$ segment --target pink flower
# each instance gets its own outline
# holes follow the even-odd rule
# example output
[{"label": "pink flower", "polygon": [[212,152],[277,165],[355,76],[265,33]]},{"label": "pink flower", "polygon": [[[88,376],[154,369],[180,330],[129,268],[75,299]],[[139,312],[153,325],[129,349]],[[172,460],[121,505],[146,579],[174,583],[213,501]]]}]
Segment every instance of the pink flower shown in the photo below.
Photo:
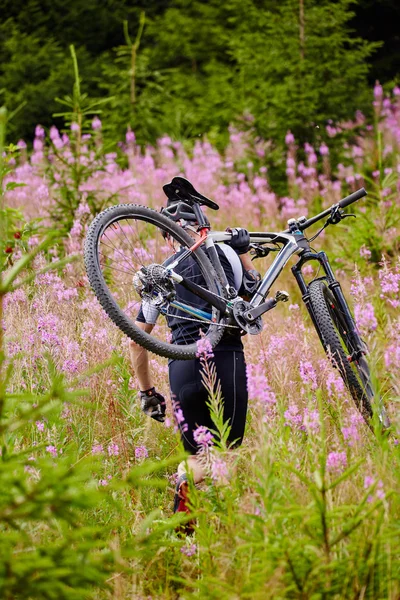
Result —
[{"label": "pink flower", "polygon": [[307,361],[300,361],[299,370],[301,379],[305,385],[311,384],[311,389],[315,390],[317,387],[317,376],[314,368],[311,362]]},{"label": "pink flower", "polygon": [[92,455],[96,455],[103,454],[104,451],[103,446],[102,444],[96,444],[92,446],[92,450],[91,451]]},{"label": "pink flower", "polygon": [[292,424],[298,427],[302,425],[303,420],[303,416],[300,413],[299,409],[297,405],[291,404],[284,414],[286,421],[285,425],[287,426],[291,426]]},{"label": "pink flower", "polygon": [[209,430],[204,426],[200,426],[193,431],[193,437],[195,441],[200,447],[205,448],[211,447],[213,444],[213,436]]},{"label": "pink flower", "polygon": [[322,143],[320,147],[319,151],[321,155],[321,156],[325,156],[329,155],[329,150],[328,146],[324,143]]},{"label": "pink flower", "polygon": [[327,470],[336,473],[341,473],[347,466],[347,457],[345,452],[332,452],[328,454],[326,464]]},{"label": "pink flower", "polygon": [[95,116],[92,122],[92,129],[95,130],[99,130],[102,128],[102,124],[100,119],[96,116]]},{"label": "pink flower", "polygon": [[326,384],[328,392],[329,397],[332,397],[335,393],[339,396],[343,396],[345,394],[346,390],[344,382],[342,378],[331,371],[328,375],[326,380]]},{"label": "pink flower", "polygon": [[135,135],[133,131],[129,130],[128,130],[126,134],[126,143],[129,144],[133,144],[135,141]]},{"label": "pink flower", "polygon": [[217,457],[212,463],[211,468],[211,475],[212,479],[216,482],[223,483],[227,483],[229,474],[227,466],[224,460]]},{"label": "pink flower", "polygon": [[46,447],[46,451],[51,454],[52,457],[55,458],[58,456],[58,452],[55,446],[51,445],[50,445]]},{"label": "pink flower", "polygon": [[373,331],[377,328],[377,320],[375,316],[374,309],[371,303],[367,303],[364,305],[356,304],[354,308],[354,314],[357,325],[363,334],[367,334]]},{"label": "pink flower", "polygon": [[192,544],[189,546],[184,546],[180,548],[181,553],[189,557],[190,557],[196,554],[197,550],[197,548],[196,544]]},{"label": "pink flower", "polygon": [[148,452],[145,446],[139,446],[135,448],[135,457],[137,460],[141,460],[147,458],[148,458]]},{"label": "pink flower", "polygon": [[383,94],[383,89],[379,82],[380,81],[376,81],[374,89],[374,96],[377,100],[378,99],[382,98]]},{"label": "pink flower", "polygon": [[360,249],[360,256],[367,259],[371,257],[371,251],[363,245]]},{"label": "pink flower", "polygon": [[256,364],[248,364],[246,368],[247,378],[247,385],[249,397],[251,399],[257,400],[262,403],[268,405],[272,405],[276,404],[276,396],[269,385],[265,374],[265,370],[262,363],[260,362]]},{"label": "pink flower", "polygon": [[173,406],[175,419],[177,424],[180,429],[184,432],[188,431],[188,426],[185,420],[182,409],[180,408],[179,403],[175,400],[173,400]]},{"label": "pink flower", "polygon": [[109,457],[114,456],[118,456],[119,454],[119,447],[116,443],[112,443],[112,442],[108,445],[107,449]]},{"label": "pink flower", "polygon": [[374,485],[375,481],[373,477],[369,476],[366,476],[364,480],[364,489],[366,489]]},{"label": "pink flower", "polygon": [[44,430],[45,425],[43,421],[36,421],[36,424],[35,422],[37,429],[41,432],[45,431]]},{"label": "pink flower", "polygon": [[35,137],[37,138],[44,139],[45,137],[45,132],[44,128],[40,125],[37,125],[35,129]]},{"label": "pink flower", "polygon": [[348,426],[342,428],[341,430],[344,438],[347,442],[349,446],[353,446],[355,442],[360,440],[360,436],[358,426],[365,422],[360,413],[354,411],[350,418],[350,423],[348,423]]},{"label": "pink flower", "polygon": [[196,356],[199,358],[206,360],[213,357],[214,356],[212,346],[208,338],[207,338],[203,336],[197,341],[196,346],[197,344],[197,349]]},{"label": "pink flower", "polygon": [[285,137],[285,143],[288,145],[294,144],[295,140],[294,136],[289,129]]},{"label": "pink flower", "polygon": [[320,411],[316,410],[309,412],[307,407],[304,412],[303,419],[303,425],[306,430],[310,431],[315,432],[319,431],[320,425],[320,417],[319,412]]}]

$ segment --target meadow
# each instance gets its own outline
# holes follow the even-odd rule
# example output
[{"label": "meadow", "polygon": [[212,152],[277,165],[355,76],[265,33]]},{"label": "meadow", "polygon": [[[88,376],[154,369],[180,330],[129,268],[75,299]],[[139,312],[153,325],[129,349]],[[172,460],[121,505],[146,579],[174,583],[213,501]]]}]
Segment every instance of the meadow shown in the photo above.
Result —
[{"label": "meadow", "polygon": [[[71,124],[67,131],[37,127],[32,151],[21,141],[7,148],[2,158],[2,265],[0,295],[2,309],[0,405],[1,460],[0,465],[0,589],[2,598],[79,598],[148,599],[197,598],[396,599],[400,597],[399,399],[400,395],[400,88],[387,97],[378,83],[374,91],[374,123],[369,123],[359,111],[353,121],[327,125],[326,142],[299,146],[291,132],[286,134],[286,196],[278,195],[270,184],[266,160],[272,143],[231,127],[227,148],[220,152],[205,138],[191,146],[164,136],[154,146],[140,147],[130,129],[116,151],[103,143],[101,118]],[[170,401],[164,426],[148,418],[139,409],[137,381],[129,365],[128,340],[108,319],[90,289],[83,266],[82,247],[87,226],[100,210],[117,203],[136,203],[159,209],[165,202],[162,185],[181,173],[197,188],[220,205],[218,213],[207,212],[214,230],[239,225],[252,231],[283,230],[290,216],[311,216],[364,185],[369,195],[351,208],[356,217],[324,231],[312,246],[325,249],[354,311],[358,327],[368,343],[373,374],[392,422],[391,432],[370,431],[360,416],[338,373],[326,358],[288,268],[278,284],[290,293],[290,302],[265,315],[262,335],[245,337],[250,406],[244,446],[230,451],[211,444],[204,449],[210,478],[191,494],[198,524],[192,537],[179,536],[174,530],[180,518],[171,516],[176,465],[183,456]],[[156,388],[168,398],[167,360],[151,355]],[[259,259],[254,266],[264,273],[270,259]],[[339,142],[341,162],[333,162],[330,141],[337,156]],[[307,266],[309,279],[318,274]]]}]

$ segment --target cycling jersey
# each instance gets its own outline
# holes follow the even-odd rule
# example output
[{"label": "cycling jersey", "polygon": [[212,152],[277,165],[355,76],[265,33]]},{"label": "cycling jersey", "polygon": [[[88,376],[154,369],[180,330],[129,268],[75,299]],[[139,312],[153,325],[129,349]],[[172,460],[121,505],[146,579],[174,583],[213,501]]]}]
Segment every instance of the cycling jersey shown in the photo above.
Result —
[{"label": "cycling jersey", "polygon": [[[186,345],[192,343],[200,338],[200,329],[205,330],[206,326],[195,319],[191,320],[179,309],[169,307],[166,319],[172,335],[172,343],[179,345]],[[242,283],[243,273],[241,262],[235,251],[225,244],[218,244],[216,247],[222,267],[226,275],[229,284],[239,292]],[[205,282],[197,262],[190,255],[173,270],[199,285],[204,286]],[[238,330],[226,328],[224,335],[214,351],[226,350],[243,351],[243,344]],[[207,302],[178,284],[174,284],[177,293],[176,300],[206,311],[211,309]],[[136,320],[143,323],[155,324],[159,314],[157,308],[148,301],[144,300]],[[165,266],[174,261],[183,250],[182,250],[166,261]]]}]

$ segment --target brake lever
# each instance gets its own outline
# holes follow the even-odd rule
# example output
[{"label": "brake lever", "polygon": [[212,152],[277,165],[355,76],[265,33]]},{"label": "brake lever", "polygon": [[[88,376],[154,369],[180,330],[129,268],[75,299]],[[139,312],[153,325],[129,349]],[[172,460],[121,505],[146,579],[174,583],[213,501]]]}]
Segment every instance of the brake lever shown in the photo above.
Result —
[{"label": "brake lever", "polygon": [[352,217],[356,218],[357,216],[354,214],[350,213],[346,213],[341,210],[340,205],[339,207],[338,205],[333,208],[330,216],[327,221],[327,224],[337,224],[342,220],[348,217]]},{"label": "brake lever", "polygon": [[275,252],[279,250],[277,249],[268,247],[264,247],[254,244],[250,244],[250,248],[252,248],[252,250],[250,250],[250,255],[253,255],[252,261],[258,258],[263,258],[267,257],[270,252]]}]

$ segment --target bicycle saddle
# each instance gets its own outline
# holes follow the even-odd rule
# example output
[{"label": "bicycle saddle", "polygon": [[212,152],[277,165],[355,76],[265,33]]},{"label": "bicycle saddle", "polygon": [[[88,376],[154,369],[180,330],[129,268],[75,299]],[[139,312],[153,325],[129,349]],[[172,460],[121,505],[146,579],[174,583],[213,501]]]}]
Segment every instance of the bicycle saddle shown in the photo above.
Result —
[{"label": "bicycle saddle", "polygon": [[189,181],[182,177],[174,177],[171,182],[163,186],[163,190],[169,200],[184,201],[191,205],[195,204],[204,205],[212,209],[217,210],[220,208],[216,203],[199,193]]}]

